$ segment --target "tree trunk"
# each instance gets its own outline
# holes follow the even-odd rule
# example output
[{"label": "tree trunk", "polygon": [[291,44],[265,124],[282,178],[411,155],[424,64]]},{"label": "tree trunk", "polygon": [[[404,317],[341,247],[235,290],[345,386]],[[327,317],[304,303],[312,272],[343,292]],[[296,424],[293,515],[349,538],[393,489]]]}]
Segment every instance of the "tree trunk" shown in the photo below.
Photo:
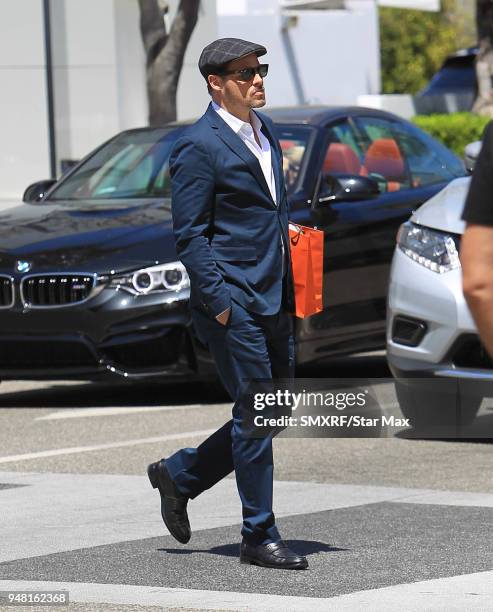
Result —
[{"label": "tree trunk", "polygon": [[181,0],[174,20],[168,34],[163,16],[168,12],[167,2],[155,0],[139,0],[140,12],[140,29],[147,58],[146,73],[149,110],[149,125],[153,126],[160,125],[176,120],[176,98],[178,83],[187,46],[197,21],[200,0]]},{"label": "tree trunk", "polygon": [[476,0],[476,20],[479,48],[478,56],[476,62],[476,70],[478,86],[478,95],[476,100],[472,109],[475,113],[493,118],[493,89],[492,85],[493,69],[493,0]]}]

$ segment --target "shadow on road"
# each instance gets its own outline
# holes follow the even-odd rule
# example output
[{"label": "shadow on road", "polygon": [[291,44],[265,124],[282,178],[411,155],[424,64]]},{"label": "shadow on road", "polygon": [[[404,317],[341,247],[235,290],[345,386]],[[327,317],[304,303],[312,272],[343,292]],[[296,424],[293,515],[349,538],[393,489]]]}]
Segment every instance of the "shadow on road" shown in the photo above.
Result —
[{"label": "shadow on road", "polygon": [[[12,383],[7,382],[0,385],[0,408],[40,408],[134,406],[159,406],[189,404],[193,403],[208,404],[222,403],[231,401],[227,393],[218,382],[171,382],[152,380],[133,382],[121,381],[115,378],[115,381],[97,383],[76,381],[72,384],[47,381],[45,385],[40,386],[39,380],[34,388],[29,388],[30,381],[26,381],[25,388],[22,382],[17,383],[19,390],[11,388]],[[297,368],[296,376],[305,378],[368,377],[380,378],[390,376],[384,354],[373,356],[353,356],[320,362],[314,365]]]},{"label": "shadow on road", "polygon": [[[239,544],[225,544],[227,545],[216,546],[209,549],[190,549],[162,548],[156,549],[160,552],[164,552],[169,554],[186,555],[190,555],[200,553],[204,553],[230,557],[239,557]],[[316,541],[294,540],[285,540],[289,548],[293,549],[298,553],[305,556],[322,552],[332,552],[348,550],[348,549],[335,547],[323,542]]]}]

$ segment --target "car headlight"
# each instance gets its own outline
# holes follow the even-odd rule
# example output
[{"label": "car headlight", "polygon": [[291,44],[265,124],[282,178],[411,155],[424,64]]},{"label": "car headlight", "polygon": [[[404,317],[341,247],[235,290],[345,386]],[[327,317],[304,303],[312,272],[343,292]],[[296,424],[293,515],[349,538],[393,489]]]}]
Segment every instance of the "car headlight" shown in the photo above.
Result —
[{"label": "car headlight", "polygon": [[109,281],[109,287],[124,289],[135,295],[149,294],[151,292],[177,292],[183,289],[190,287],[189,277],[183,264],[178,261],[154,266],[137,270],[133,272],[122,275],[111,277]]},{"label": "car headlight", "polygon": [[400,228],[397,237],[397,243],[402,252],[418,263],[431,270],[438,273],[444,273],[460,267],[458,247],[458,240],[450,234],[430,229],[410,222],[405,222]]}]

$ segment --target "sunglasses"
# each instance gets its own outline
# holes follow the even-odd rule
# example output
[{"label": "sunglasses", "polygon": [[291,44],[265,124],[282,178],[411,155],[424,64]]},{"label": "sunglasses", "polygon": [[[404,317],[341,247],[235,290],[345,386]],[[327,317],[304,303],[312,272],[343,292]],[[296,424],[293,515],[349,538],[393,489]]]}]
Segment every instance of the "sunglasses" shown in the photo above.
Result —
[{"label": "sunglasses", "polygon": [[249,67],[237,70],[226,71],[222,71],[218,74],[223,75],[238,75],[239,79],[243,81],[249,81],[253,79],[255,74],[259,74],[263,78],[267,75],[269,66],[268,64],[261,64],[256,67]]}]

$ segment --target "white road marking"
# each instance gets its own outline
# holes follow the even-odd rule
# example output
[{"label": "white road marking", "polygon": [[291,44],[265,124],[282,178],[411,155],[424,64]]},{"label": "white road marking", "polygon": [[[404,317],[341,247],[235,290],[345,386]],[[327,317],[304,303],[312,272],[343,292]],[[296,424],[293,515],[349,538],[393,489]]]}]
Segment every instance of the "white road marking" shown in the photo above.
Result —
[{"label": "white road marking", "polygon": [[10,463],[27,460],[38,459],[49,457],[87,452],[91,452],[108,449],[120,448],[166,441],[192,437],[202,437],[211,435],[216,429],[183,432],[161,436],[137,439],[133,439],[117,442],[97,445],[76,447],[71,447],[41,451],[23,454],[0,457],[0,464]]},{"label": "white road marking", "polygon": [[84,603],[102,603],[122,605],[158,606],[165,610],[172,608],[193,608],[213,610],[235,610],[241,612],[279,612],[317,612],[330,610],[334,612],[352,612],[363,609],[370,612],[393,612],[398,609],[404,612],[461,612],[465,610],[479,612],[490,610],[493,599],[493,570],[470,574],[417,582],[364,591],[328,598],[285,596],[267,594],[173,588],[117,584],[100,584],[71,582],[0,580],[0,591],[25,590],[41,591],[60,590],[69,591],[69,601]]},{"label": "white road marking", "polygon": [[[211,405],[197,404],[189,404],[168,406],[122,407],[103,407],[81,408],[67,408],[36,417],[33,421],[47,421],[77,418],[102,417],[113,416],[136,413],[163,412],[179,410],[198,409],[205,408],[209,409],[216,408],[226,408],[231,407],[231,403],[220,403]],[[398,408],[398,404],[394,403],[388,404],[379,404],[380,409],[386,414],[390,412],[394,412]]]},{"label": "white road marking", "polygon": [[[187,409],[207,408],[209,405],[199,404],[183,404],[185,405],[142,407],[103,407],[81,408],[68,408],[47,414],[33,419],[37,421],[54,420],[74,418],[101,417],[135,413],[152,412],[162,412]],[[217,404],[220,406],[229,406],[232,404]]]},{"label": "white road marking", "polygon": [[[59,420],[77,418],[100,417],[112,416],[136,413],[159,412],[165,412],[169,411],[208,408],[206,409],[218,408],[224,408],[231,407],[232,403],[221,403],[212,405],[196,404],[190,404],[170,406],[136,407],[104,407],[82,408],[67,408],[41,416],[35,418],[34,421],[44,421]],[[379,405],[380,409],[386,413],[394,411],[398,408],[398,404],[393,403],[389,404],[383,404]]]},{"label": "white road marking", "polygon": [[492,609],[493,595],[493,570],[428,580],[351,593],[326,599],[329,604],[326,609],[336,612],[353,612],[358,609],[366,612],[393,612],[398,609],[407,612],[458,612],[471,611],[484,612]]},{"label": "white road marking", "polygon": [[181,608],[203,610],[232,610],[240,612],[309,612],[328,611],[327,603],[330,599],[257,594],[225,591],[214,591],[147,586],[35,581],[0,581],[0,591],[17,590],[68,590],[70,602],[89,603],[101,603],[123,605],[158,606],[161,610]]}]

